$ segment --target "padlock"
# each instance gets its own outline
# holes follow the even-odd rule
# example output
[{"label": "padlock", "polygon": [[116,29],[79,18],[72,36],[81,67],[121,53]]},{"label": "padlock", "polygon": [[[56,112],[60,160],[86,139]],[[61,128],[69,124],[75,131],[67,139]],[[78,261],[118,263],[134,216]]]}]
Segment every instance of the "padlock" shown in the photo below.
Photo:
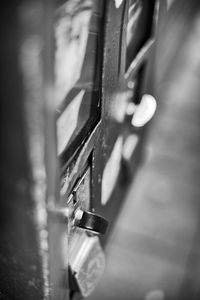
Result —
[{"label": "padlock", "polygon": [[98,237],[96,236],[88,236],[84,232],[79,238],[72,242],[70,249],[69,261],[70,269],[71,282],[72,286],[70,288],[74,289],[74,291],[80,292],[83,297],[87,297],[93,292],[99,281],[104,272],[105,266],[105,256]]},{"label": "padlock", "polygon": [[84,298],[90,295],[97,285],[105,269],[105,256],[102,248],[100,244],[99,235],[101,234],[105,234],[108,224],[107,220],[93,212],[90,211],[90,168],[88,167],[86,171],[79,181],[73,189],[68,199],[67,204],[68,210],[72,210],[72,214],[69,215],[69,221],[68,225],[69,233],[69,256],[70,290],[80,293]]}]

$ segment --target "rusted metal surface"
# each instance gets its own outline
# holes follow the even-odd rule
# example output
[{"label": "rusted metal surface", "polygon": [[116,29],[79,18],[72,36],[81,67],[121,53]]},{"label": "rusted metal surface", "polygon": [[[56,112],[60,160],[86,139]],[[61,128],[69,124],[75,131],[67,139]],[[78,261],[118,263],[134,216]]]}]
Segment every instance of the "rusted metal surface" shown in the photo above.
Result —
[{"label": "rusted metal surface", "polygon": [[42,36],[41,27],[43,23],[44,7],[42,1],[38,1],[26,3],[22,1],[17,1],[4,5],[2,10],[1,27],[3,34],[1,34],[1,77],[2,81],[1,90],[1,114],[2,129],[1,138],[1,213],[1,239],[0,262],[1,266],[0,293],[0,299],[44,299],[46,293],[47,269],[45,254],[46,242],[45,226],[46,222],[45,209],[45,176],[43,152],[40,148],[44,137],[40,132],[41,128],[41,101],[42,72],[40,63],[41,41]]},{"label": "rusted metal surface", "polygon": [[[26,3],[21,1],[8,5],[3,18],[5,31],[2,42],[3,69],[8,67],[3,95],[2,136],[2,163],[3,197],[1,214],[3,226],[2,249],[0,258],[2,263],[0,292],[5,299],[65,299],[79,297],[69,279],[68,267],[83,271],[84,276],[79,278],[79,274],[73,274],[83,295],[88,295],[94,286],[88,272],[90,263],[95,262],[94,275],[98,278],[103,269],[104,259],[103,249],[109,236],[100,237],[76,227],[71,214],[75,213],[77,203],[68,201],[78,185],[81,189],[77,193],[83,210],[91,211],[92,216],[100,215],[110,222],[109,233],[113,227],[129,183],[141,161],[145,128],[136,129],[131,122],[135,109],[130,109],[131,105],[139,107],[143,93],[148,91],[147,84],[154,44],[156,23],[160,1],[116,1],[112,0],[56,1],[31,0]],[[79,258],[83,268],[73,263],[81,253],[71,243],[74,239],[81,243],[82,236],[89,241],[85,254],[86,259]],[[66,212],[61,223],[57,217],[62,211]],[[72,254],[73,260],[69,261],[69,249],[74,249]],[[145,24],[141,34],[138,29],[141,24]],[[4,16],[13,17],[10,24]],[[86,169],[89,170],[83,179]]]},{"label": "rusted metal surface", "polygon": [[[105,217],[110,223],[109,229],[111,230],[118,212],[123,202],[123,198],[128,186],[128,182],[134,175],[142,157],[142,147],[145,135],[145,128],[136,128],[130,124],[135,110],[128,115],[127,110],[130,103],[139,107],[142,96],[144,92],[148,92],[147,81],[148,83],[147,73],[150,73],[151,64],[149,64],[153,51],[159,8],[159,1],[152,1],[149,5],[144,1],[140,2],[141,6],[143,19],[146,18],[146,25],[147,31],[143,30],[142,37],[135,37],[139,32],[132,36],[138,40],[138,47],[133,55],[129,60],[127,57],[127,25],[129,12],[129,8],[134,2],[122,1],[118,3],[115,1],[104,1],[104,16],[101,20],[101,30],[98,32],[101,42],[98,50],[102,57],[98,57],[101,64],[100,72],[101,80],[96,82],[96,87],[100,92],[98,95],[101,108],[101,117],[96,124],[95,129],[91,129],[90,135],[84,137],[86,142],[82,143],[83,139],[77,138],[77,143],[73,143],[73,152],[70,153],[66,147],[61,157],[61,165],[62,169],[61,182],[61,206],[65,206],[67,199],[72,192],[74,187],[81,177],[86,165],[91,165],[91,171],[90,177],[91,187],[89,205],[91,211]],[[104,247],[109,234],[100,239]],[[129,137],[135,137],[131,141],[131,146]],[[127,68],[127,59],[130,61]]]}]

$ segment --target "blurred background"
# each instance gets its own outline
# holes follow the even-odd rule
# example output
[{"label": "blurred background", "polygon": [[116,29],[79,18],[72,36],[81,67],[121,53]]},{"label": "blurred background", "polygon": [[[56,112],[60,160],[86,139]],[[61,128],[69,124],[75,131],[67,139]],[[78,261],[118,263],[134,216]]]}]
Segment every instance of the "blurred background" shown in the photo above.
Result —
[{"label": "blurred background", "polygon": [[97,289],[89,299],[98,300],[102,299],[107,300],[115,299],[137,300],[141,299],[150,300],[177,299],[200,299],[200,5],[200,1],[175,0],[177,1],[168,1],[168,14],[163,23],[157,45],[156,64],[156,84],[158,107],[156,115],[152,122],[145,149],[146,156],[144,163],[132,185],[113,232],[106,251],[108,256],[106,273]]}]

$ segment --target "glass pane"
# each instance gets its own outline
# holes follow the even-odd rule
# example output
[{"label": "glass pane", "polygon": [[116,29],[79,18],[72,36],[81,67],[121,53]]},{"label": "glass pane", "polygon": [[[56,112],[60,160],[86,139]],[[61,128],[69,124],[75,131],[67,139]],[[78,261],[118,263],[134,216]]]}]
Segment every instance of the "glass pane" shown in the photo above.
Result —
[{"label": "glass pane", "polygon": [[130,0],[130,4],[128,13],[127,34],[127,43],[126,66],[126,71],[132,62],[139,51],[151,35],[153,17],[154,13],[154,4],[155,0]]},{"label": "glass pane", "polygon": [[90,116],[91,99],[91,95],[89,95],[83,90],[81,90],[73,100],[66,108],[59,118],[57,122],[58,147],[58,155],[60,155],[66,147],[68,143],[69,144],[74,140],[77,135],[85,125],[85,120],[87,120]]},{"label": "glass pane", "polygon": [[73,143],[78,138],[80,144],[87,132],[92,129],[100,114],[98,91],[97,74],[97,69],[99,64],[98,45],[100,29],[100,16],[99,11],[102,1],[98,0],[69,0],[57,10],[55,24],[55,74],[56,96],[56,102],[57,110],[59,115],[57,120],[58,152],[59,155]]},{"label": "glass pane", "polygon": [[76,1],[78,0],[72,0],[68,1],[58,9],[56,13],[55,30],[55,76],[56,94],[57,106],[59,107],[62,101],[63,101],[67,94],[74,86],[80,77],[86,51],[90,21],[92,12],[92,1],[90,0]]}]

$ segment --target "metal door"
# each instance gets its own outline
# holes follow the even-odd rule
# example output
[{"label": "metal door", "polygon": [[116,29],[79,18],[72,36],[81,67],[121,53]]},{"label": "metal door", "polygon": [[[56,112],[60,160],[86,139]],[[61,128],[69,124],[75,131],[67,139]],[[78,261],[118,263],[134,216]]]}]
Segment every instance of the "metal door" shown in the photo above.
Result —
[{"label": "metal door", "polygon": [[[156,31],[160,14],[164,1],[150,0],[120,0],[71,0],[45,1],[40,0],[27,2],[21,1],[7,5],[2,20],[9,38],[2,41],[5,48],[1,56],[3,67],[9,65],[6,80],[7,86],[12,75],[15,83],[12,89],[3,90],[3,96],[8,100],[2,103],[8,117],[7,121],[2,118],[4,127],[11,123],[11,139],[3,135],[2,140],[5,147],[1,156],[10,162],[2,174],[13,174],[13,180],[3,180],[3,197],[1,215],[10,215],[9,219],[4,220],[3,246],[1,253],[2,273],[1,292],[5,299],[74,299],[82,296],[87,297],[94,289],[104,271],[105,259],[104,249],[128,187],[142,159],[142,149],[147,123],[153,115],[156,107],[155,101],[149,94],[153,94],[153,81],[151,72],[154,60]],[[18,147],[16,156],[13,144],[13,135],[15,130],[21,141]],[[17,106],[12,106],[12,100],[15,96],[20,99],[18,116],[15,114]],[[7,254],[14,260],[9,262],[10,270],[5,278]],[[14,190],[11,197],[6,187],[9,181]],[[13,16],[12,23],[8,26],[6,16]],[[17,189],[21,189],[15,202],[8,201],[16,197]],[[11,219],[12,227],[8,226]],[[22,171],[16,165],[22,167]],[[20,126],[15,127],[20,122]]]}]

